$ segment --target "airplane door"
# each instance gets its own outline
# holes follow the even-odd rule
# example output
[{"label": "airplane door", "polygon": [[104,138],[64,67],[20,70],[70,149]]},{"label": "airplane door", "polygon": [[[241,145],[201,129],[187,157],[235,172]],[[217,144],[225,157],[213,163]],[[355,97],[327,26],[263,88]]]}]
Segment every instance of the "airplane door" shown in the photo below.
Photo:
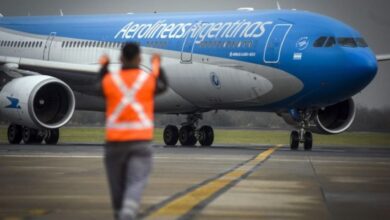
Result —
[{"label": "airplane door", "polygon": [[267,40],[264,52],[264,63],[278,63],[280,59],[280,57],[284,42],[292,26],[292,24],[278,24],[273,27],[273,28]]},{"label": "airplane door", "polygon": [[200,26],[199,22],[198,24],[194,24],[191,28],[192,31],[193,29],[196,33],[194,37],[193,34],[194,36],[193,32],[189,32],[189,33],[184,40],[182,47],[181,56],[181,63],[186,64],[191,64],[192,62],[192,57],[194,49],[195,46],[197,42],[196,42],[200,33],[201,32],[197,30]]},{"label": "airplane door", "polygon": [[49,60],[50,56],[50,51],[53,41],[56,36],[56,32],[51,32],[46,41],[44,46],[43,55],[43,60]]}]

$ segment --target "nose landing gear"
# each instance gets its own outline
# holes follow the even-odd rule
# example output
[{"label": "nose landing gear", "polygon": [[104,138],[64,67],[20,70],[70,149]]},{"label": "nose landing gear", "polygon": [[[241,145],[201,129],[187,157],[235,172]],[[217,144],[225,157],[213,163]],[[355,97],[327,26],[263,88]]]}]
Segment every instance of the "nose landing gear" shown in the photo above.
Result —
[{"label": "nose landing gear", "polygon": [[307,131],[310,126],[310,122],[313,115],[311,111],[300,111],[299,114],[300,114],[299,129],[298,131],[292,131],[290,135],[290,146],[291,150],[298,150],[300,144],[302,143],[304,147],[304,149],[308,151],[312,150],[313,142],[313,136],[311,132]]},{"label": "nose landing gear", "polygon": [[174,146],[179,141],[182,146],[194,146],[198,141],[201,146],[211,146],[214,141],[214,132],[211,126],[203,126],[198,129],[198,123],[202,118],[202,114],[196,113],[197,114],[188,115],[186,122],[182,124],[180,131],[176,126],[172,125],[168,125],[164,130],[164,141],[166,145],[170,146]]}]

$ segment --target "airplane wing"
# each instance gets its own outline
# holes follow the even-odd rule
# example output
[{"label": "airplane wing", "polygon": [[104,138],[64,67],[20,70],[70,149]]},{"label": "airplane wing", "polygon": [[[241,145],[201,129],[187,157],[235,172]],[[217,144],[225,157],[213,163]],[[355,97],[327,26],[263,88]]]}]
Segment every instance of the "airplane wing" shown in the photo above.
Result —
[{"label": "airplane wing", "polygon": [[382,61],[389,61],[390,59],[390,54],[381,54],[383,55],[378,55],[376,56],[377,60],[377,61],[381,62]]},{"label": "airplane wing", "polygon": [[73,90],[91,95],[96,94],[96,87],[93,86],[97,84],[97,80],[100,80],[97,74],[99,70],[100,66],[99,64],[76,64],[60,62],[33,59],[14,57],[10,57],[0,56],[0,72],[5,73],[9,78],[13,78],[32,75],[47,75],[55,77],[62,80],[68,84]]}]

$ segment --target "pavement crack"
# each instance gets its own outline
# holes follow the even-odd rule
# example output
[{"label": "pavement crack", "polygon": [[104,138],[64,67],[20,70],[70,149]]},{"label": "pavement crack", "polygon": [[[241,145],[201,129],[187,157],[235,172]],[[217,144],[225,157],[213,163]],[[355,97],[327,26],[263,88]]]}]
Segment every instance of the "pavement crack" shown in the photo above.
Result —
[{"label": "pavement crack", "polygon": [[330,209],[326,195],[325,191],[322,185],[321,181],[319,177],[316,169],[312,161],[312,160],[311,156],[308,156],[308,160],[313,172],[315,180],[316,180],[320,189],[321,195],[323,200],[325,204],[326,209],[330,215],[331,219],[333,219],[333,214]]}]

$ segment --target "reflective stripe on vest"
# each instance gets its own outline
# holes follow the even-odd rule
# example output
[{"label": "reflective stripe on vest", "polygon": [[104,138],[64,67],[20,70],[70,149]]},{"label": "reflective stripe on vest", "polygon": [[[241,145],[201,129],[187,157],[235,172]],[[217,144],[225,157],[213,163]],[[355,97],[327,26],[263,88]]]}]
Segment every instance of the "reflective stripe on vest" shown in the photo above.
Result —
[{"label": "reflective stripe on vest", "polygon": [[[114,83],[123,95],[119,104],[115,108],[111,115],[107,118],[107,125],[106,125],[108,129],[117,129],[121,130],[134,129],[146,129],[153,128],[154,125],[152,120],[148,117],[144,110],[143,106],[137,101],[135,97],[138,91],[142,88],[144,84],[151,75],[143,71],[141,71],[133,84],[129,89],[123,81],[119,72],[111,74]],[[116,122],[124,110],[129,105],[137,114],[139,121],[131,122]]]}]

